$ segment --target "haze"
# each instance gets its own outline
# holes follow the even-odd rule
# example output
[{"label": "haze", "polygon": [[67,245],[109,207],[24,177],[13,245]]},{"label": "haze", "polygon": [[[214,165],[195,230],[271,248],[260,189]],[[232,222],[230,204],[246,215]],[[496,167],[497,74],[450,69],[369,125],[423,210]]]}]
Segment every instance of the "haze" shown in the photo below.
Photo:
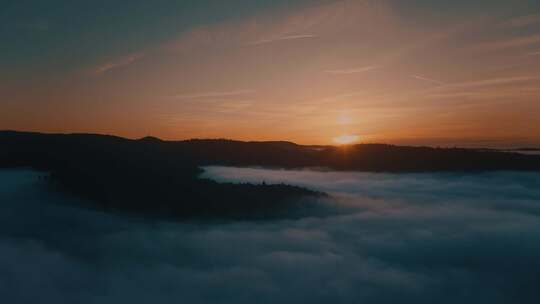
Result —
[{"label": "haze", "polygon": [[476,175],[447,174],[388,174],[268,170],[209,167],[205,174],[219,180],[283,182],[308,186],[333,193],[323,210],[340,209],[342,214],[303,218],[298,220],[173,222],[156,219],[151,221],[83,208],[79,199],[54,192],[36,179],[37,173],[23,170],[0,171],[0,293],[5,303],[174,303],[180,301],[187,303],[433,303],[535,303],[540,251],[539,241],[540,223],[539,219],[540,179],[537,172],[495,172]]}]

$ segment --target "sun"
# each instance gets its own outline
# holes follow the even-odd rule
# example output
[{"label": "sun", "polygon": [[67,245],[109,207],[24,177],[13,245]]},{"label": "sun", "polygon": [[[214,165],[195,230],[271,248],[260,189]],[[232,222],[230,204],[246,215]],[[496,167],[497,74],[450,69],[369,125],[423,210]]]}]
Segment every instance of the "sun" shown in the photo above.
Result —
[{"label": "sun", "polygon": [[333,139],[334,143],[338,144],[339,145],[347,145],[352,144],[356,142],[360,139],[360,136],[351,134],[345,134],[347,135],[343,135],[336,137]]}]

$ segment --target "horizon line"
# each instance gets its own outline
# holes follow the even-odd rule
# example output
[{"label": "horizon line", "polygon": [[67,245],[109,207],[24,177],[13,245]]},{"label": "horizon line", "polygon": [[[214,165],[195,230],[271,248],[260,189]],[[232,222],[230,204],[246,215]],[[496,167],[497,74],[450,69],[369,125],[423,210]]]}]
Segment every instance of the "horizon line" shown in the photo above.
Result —
[{"label": "horizon line", "polygon": [[[417,147],[438,148],[459,149],[513,151],[526,150],[540,150],[540,144],[511,145],[514,147],[501,148],[503,147],[496,148],[487,146],[467,147],[467,143],[458,144],[454,143],[440,144],[416,144],[412,143],[408,144],[403,144],[388,142],[366,141],[360,141],[349,144],[301,144],[291,140],[264,140],[238,139],[222,137],[195,137],[180,139],[163,138],[152,135],[148,135],[140,137],[131,137],[106,133],[76,132],[58,132],[36,131],[24,131],[12,129],[0,129],[0,133],[20,133],[46,135],[61,135],[70,136],[81,135],[94,136],[113,137],[126,140],[139,141],[150,138],[165,142],[207,141],[225,141],[249,143],[287,143],[299,146],[312,147],[348,147],[362,145],[384,145],[402,147]],[[492,139],[478,139],[477,142],[493,142],[498,140]],[[469,143],[477,144],[469,140]],[[448,139],[448,141],[455,141],[455,139],[452,140]],[[440,141],[445,139],[436,139]]]}]

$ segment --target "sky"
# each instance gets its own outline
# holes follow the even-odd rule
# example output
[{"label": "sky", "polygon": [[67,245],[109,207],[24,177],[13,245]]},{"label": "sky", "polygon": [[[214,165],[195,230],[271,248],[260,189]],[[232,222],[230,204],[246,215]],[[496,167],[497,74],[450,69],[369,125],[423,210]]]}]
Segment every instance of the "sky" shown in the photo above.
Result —
[{"label": "sky", "polygon": [[334,144],[343,140],[421,145],[509,147],[540,146],[540,2],[533,0],[450,1],[434,0],[310,0],[289,1],[239,0],[130,1],[4,0],[0,10],[0,129],[65,133],[78,132],[112,134],[132,138],[151,135],[166,139],[209,138],[227,138],[243,140],[286,140],[304,144]]}]

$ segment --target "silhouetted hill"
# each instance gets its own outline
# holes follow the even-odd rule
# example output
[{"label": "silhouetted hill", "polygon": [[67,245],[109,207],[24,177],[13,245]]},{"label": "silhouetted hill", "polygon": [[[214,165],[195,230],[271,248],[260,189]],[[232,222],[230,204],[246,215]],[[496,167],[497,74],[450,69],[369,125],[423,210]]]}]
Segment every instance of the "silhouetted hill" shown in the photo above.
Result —
[{"label": "silhouetted hill", "polygon": [[108,210],[118,210],[147,215],[162,215],[186,218],[193,217],[260,218],[278,216],[282,216],[292,207],[293,201],[304,196],[319,196],[323,194],[298,187],[283,185],[240,185],[214,182],[197,178],[201,170],[188,154],[171,148],[168,143],[153,139],[129,140],[117,137],[85,134],[72,134],[66,135],[13,132],[0,132],[0,167],[29,167],[50,173],[50,178],[62,189],[98,202],[99,206]]},{"label": "silhouetted hill", "polygon": [[485,149],[442,148],[397,146],[381,144],[363,144],[345,147],[325,146],[303,146],[288,142],[246,142],[221,139],[214,140],[200,139],[181,141],[164,141],[154,137],[147,137],[137,140],[131,140],[113,136],[86,134],[47,134],[6,131],[0,131],[1,159],[1,166],[29,166],[41,168],[56,162],[66,163],[72,160],[76,163],[86,157],[88,162],[94,159],[108,161],[115,159],[141,166],[145,163],[151,167],[162,166],[192,173],[198,171],[197,167],[209,165],[258,166],[290,168],[323,167],[338,170],[347,170],[385,172],[473,171],[500,170],[535,171],[540,169],[540,156],[529,155]]},{"label": "silhouetted hill", "polygon": [[445,171],[466,171],[470,172],[479,171],[504,170],[531,171],[540,170],[540,157],[492,150],[449,148],[409,147],[380,144],[363,144],[345,147],[325,146],[304,146],[283,142],[246,142],[222,140],[189,140],[191,141],[169,142],[170,149],[177,151],[195,163],[201,165],[263,166],[289,168],[318,167],[324,167],[336,170],[383,172],[422,172]]},{"label": "silhouetted hill", "polygon": [[147,136],[145,137],[144,137],[140,139],[139,140],[139,141],[146,142],[152,142],[156,143],[157,142],[161,142],[162,140],[156,137],[151,136]]},{"label": "silhouetted hill", "polygon": [[367,144],[345,147],[323,146],[303,146],[288,142],[244,142],[228,140],[206,140],[164,141],[153,137],[131,140],[113,136],[86,134],[48,134],[2,131],[0,135],[0,167],[28,167],[50,172],[52,180],[65,190],[90,198],[104,208],[147,214],[164,214],[182,217],[204,216],[259,217],[283,214],[295,198],[321,194],[302,188],[285,185],[247,185],[223,184],[198,178],[201,166],[212,165],[281,167],[286,168],[323,167],[339,170],[351,170],[381,172],[415,172],[456,171],[471,172],[491,170],[540,170],[540,156],[501,152],[494,150],[453,149],[421,147],[405,147],[377,144]]}]

